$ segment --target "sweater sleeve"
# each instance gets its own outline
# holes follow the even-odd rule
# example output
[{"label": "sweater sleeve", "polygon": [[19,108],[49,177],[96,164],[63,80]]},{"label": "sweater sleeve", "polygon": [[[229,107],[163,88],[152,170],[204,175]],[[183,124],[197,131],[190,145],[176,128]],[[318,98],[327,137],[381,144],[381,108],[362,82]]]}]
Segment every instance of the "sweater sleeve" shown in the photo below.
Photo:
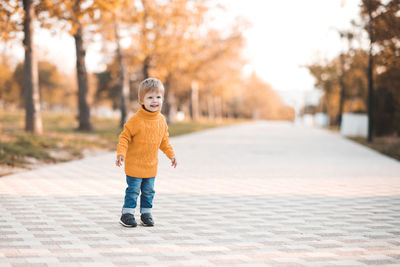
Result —
[{"label": "sweater sleeve", "polygon": [[174,156],[175,156],[175,154],[174,150],[169,141],[169,137],[168,128],[167,124],[165,122],[165,132],[161,143],[160,148],[166,156],[170,159]]},{"label": "sweater sleeve", "polygon": [[135,130],[135,123],[131,120],[129,120],[124,126],[124,128],[120,135],[119,136],[117,147],[117,158],[120,156],[124,156],[122,157],[126,158],[126,154],[128,147],[128,145],[131,141],[132,143],[132,137],[134,136]]}]

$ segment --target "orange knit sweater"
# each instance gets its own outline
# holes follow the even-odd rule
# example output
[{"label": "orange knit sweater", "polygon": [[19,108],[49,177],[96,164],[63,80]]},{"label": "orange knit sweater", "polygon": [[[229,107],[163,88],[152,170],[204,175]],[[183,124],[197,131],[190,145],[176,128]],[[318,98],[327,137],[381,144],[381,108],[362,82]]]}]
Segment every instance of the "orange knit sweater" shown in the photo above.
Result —
[{"label": "orange knit sweater", "polygon": [[134,114],[126,123],[122,132],[119,137],[117,148],[117,159],[121,154],[125,159],[125,171],[126,175],[138,178],[149,178],[157,176],[158,162],[158,149],[161,149],[170,160],[174,155],[174,151],[169,141],[168,128],[165,118],[159,111],[155,112],[146,111],[142,106],[139,111]]}]

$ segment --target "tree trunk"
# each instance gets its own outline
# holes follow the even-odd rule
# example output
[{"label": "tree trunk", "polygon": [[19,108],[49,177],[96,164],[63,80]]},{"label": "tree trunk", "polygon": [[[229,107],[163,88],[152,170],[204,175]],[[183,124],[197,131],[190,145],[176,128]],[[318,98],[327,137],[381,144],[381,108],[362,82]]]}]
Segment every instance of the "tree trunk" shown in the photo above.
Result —
[{"label": "tree trunk", "polygon": [[217,95],[214,99],[214,103],[215,115],[216,120],[218,123],[222,122],[222,118],[223,114],[222,109],[222,97],[217,97]]},{"label": "tree trunk", "polygon": [[129,74],[124,67],[121,71],[121,81],[120,81],[122,84],[120,89],[121,99],[121,116],[120,125],[122,129],[125,123],[126,123],[129,110],[129,103],[130,85]]},{"label": "tree trunk", "polygon": [[82,27],[79,22],[77,22],[79,25],[77,31],[74,35],[75,42],[76,48],[76,64],[78,84],[78,96],[79,118],[79,130],[92,131],[92,125],[90,119],[90,108],[88,104],[87,98],[88,92],[88,80],[86,68],[85,63],[85,56],[86,52],[83,46],[82,31]]},{"label": "tree trunk", "polygon": [[211,95],[209,95],[207,99],[208,109],[208,119],[211,121],[215,119],[215,104],[214,97]]},{"label": "tree trunk", "polygon": [[149,75],[150,63],[151,58],[150,56],[146,56],[143,62],[143,79],[146,79],[150,77]]},{"label": "tree trunk", "polygon": [[373,30],[372,25],[373,21],[372,12],[372,7],[370,2],[369,0],[369,5],[368,9],[369,13],[369,24],[368,26],[370,42],[369,52],[368,71],[368,132],[367,141],[370,143],[374,142],[373,141],[373,134],[374,120],[373,116],[374,116],[373,108],[374,98],[373,100],[374,95],[373,80],[373,56],[372,52],[373,46]]},{"label": "tree trunk", "polygon": [[339,78],[340,90],[339,109],[339,112],[337,120],[338,120],[338,125],[340,128],[342,120],[343,109],[345,98],[345,93],[344,74],[344,57],[343,53],[341,53],[340,58],[340,74]]},{"label": "tree trunk", "polygon": [[163,113],[166,116],[167,122],[168,123],[172,122],[170,114],[171,112],[171,105],[170,101],[171,99],[170,94],[170,90],[171,76],[169,75],[168,74],[164,83],[164,90],[165,88],[164,94]]},{"label": "tree trunk", "polygon": [[118,26],[117,22],[115,22],[114,27],[116,43],[116,48],[117,46],[116,52],[119,66],[120,78],[119,84],[120,88],[120,105],[121,115],[120,126],[122,129],[124,125],[127,120],[128,107],[129,95],[129,76],[127,72],[125,70],[122,53],[120,46],[120,39]]},{"label": "tree trunk", "polygon": [[41,134],[43,130],[42,127],[42,123],[40,111],[40,97],[39,88],[38,69],[35,51],[34,52],[33,37],[33,28],[34,12],[32,0],[23,0],[23,4],[25,13],[24,20],[24,40],[23,42],[25,51],[24,70],[24,79],[25,101],[26,112],[25,121],[25,130],[28,132],[32,132],[37,134]]},{"label": "tree trunk", "polygon": [[[141,29],[142,27],[141,34],[141,38],[140,42],[144,43],[142,44],[147,44],[148,42],[148,34],[147,23],[149,22],[148,18],[149,14],[149,4],[147,0],[143,0],[141,1],[143,8],[143,15],[142,24]],[[151,60],[151,55],[146,55],[143,62],[142,71],[143,79],[146,79],[150,77],[149,73]]]},{"label": "tree trunk", "polygon": [[191,87],[191,98],[192,116],[192,120],[195,121],[199,120],[200,115],[199,108],[199,100],[198,85],[196,82],[192,82]]}]

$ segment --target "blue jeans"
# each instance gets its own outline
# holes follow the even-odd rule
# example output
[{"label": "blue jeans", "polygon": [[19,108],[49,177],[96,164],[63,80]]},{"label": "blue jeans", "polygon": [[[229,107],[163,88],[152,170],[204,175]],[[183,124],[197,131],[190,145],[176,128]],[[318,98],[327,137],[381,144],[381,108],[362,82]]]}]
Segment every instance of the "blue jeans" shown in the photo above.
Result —
[{"label": "blue jeans", "polygon": [[137,205],[137,199],[141,191],[140,200],[140,214],[147,213],[151,213],[152,206],[152,202],[155,194],[154,187],[155,177],[151,178],[139,178],[131,177],[127,175],[126,179],[128,186],[126,189],[124,204],[122,210],[122,214],[128,213],[133,214]]}]

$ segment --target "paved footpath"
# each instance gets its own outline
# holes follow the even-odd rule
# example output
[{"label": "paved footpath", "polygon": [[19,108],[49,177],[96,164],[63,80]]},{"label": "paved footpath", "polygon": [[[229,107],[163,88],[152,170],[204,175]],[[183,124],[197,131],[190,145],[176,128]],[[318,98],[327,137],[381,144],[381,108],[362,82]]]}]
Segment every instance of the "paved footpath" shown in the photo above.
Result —
[{"label": "paved footpath", "polygon": [[177,169],[170,168],[168,160],[162,158],[156,183],[156,194],[153,212],[156,224],[154,228],[124,228],[118,224],[124,193],[125,181],[122,170],[114,166],[114,153],[56,165],[0,178],[0,266],[208,266],[212,265],[251,266],[400,266],[400,163],[327,131],[302,127],[284,123],[255,122],[220,128],[173,138],[172,142],[178,154],[179,165]]}]

